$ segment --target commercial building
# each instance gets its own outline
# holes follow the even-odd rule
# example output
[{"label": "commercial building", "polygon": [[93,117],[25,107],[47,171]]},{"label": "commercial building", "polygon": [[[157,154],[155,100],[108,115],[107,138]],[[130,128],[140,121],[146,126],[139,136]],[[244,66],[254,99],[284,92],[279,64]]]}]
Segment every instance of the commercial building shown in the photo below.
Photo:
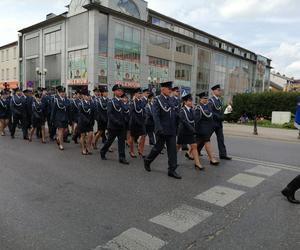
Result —
[{"label": "commercial building", "polygon": [[19,42],[21,47],[22,77],[23,86],[52,86],[60,84],[65,84],[70,91],[78,86],[88,86],[91,90],[95,85],[107,84],[110,89],[114,83],[120,83],[129,90],[139,86],[143,87],[150,86],[155,92],[160,82],[170,80],[181,87],[182,92],[190,92],[195,93],[209,89],[212,84],[219,83],[223,87],[226,100],[231,98],[233,94],[243,92],[255,92],[268,90],[270,77],[271,60],[239,46],[209,34],[147,8],[147,2],[140,0],[112,0],[92,1],[72,0],[68,7],[68,11],[60,15],[49,14],[46,20],[32,26],[20,30]]},{"label": "commercial building", "polygon": [[18,46],[18,42],[13,42],[0,47],[0,89],[9,88],[16,88],[18,85],[19,74],[18,70],[19,66]]}]

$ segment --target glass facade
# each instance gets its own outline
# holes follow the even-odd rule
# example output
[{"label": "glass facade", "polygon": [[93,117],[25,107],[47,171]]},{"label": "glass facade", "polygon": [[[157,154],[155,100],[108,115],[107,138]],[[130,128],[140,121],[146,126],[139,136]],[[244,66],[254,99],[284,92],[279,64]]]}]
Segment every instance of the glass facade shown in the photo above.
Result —
[{"label": "glass facade", "polygon": [[181,43],[182,42],[177,42],[176,45],[176,51],[182,53],[190,55],[194,54],[193,53],[193,47],[189,45]]},{"label": "glass facade", "polygon": [[199,48],[198,49],[198,55],[197,74],[197,84],[196,89],[198,93],[199,93],[203,91],[209,91],[210,79],[211,58],[211,55],[210,51]]},{"label": "glass facade", "polygon": [[175,76],[175,84],[178,86],[186,87],[190,87],[191,85],[191,75],[192,67],[193,66],[179,63],[176,63]]},{"label": "glass facade", "polygon": [[116,83],[121,84],[125,87],[136,87],[140,86],[140,71],[141,49],[141,31],[132,27],[123,24],[117,23],[115,25],[115,44],[114,67],[114,75]]},{"label": "glass facade", "polygon": [[169,61],[167,60],[162,59],[154,57],[149,57],[149,67],[148,65],[149,70],[148,74],[151,79],[154,83],[158,83],[165,82],[169,80]]},{"label": "glass facade", "polygon": [[47,69],[47,73],[45,76],[45,86],[48,87],[52,87],[56,86],[61,85],[61,54],[57,54],[55,55],[46,56],[45,59],[45,68]]},{"label": "glass facade", "polygon": [[39,55],[39,37],[33,37],[35,38],[27,39],[26,42],[25,51],[26,57],[34,56]]},{"label": "glass facade", "polygon": [[149,40],[150,44],[154,46],[158,46],[166,49],[170,49],[170,39],[166,38],[156,34],[152,34],[152,32],[149,36]]},{"label": "glass facade", "polygon": [[60,30],[58,31],[54,31],[56,32],[49,33],[45,35],[45,54],[52,53],[60,52],[61,48],[61,32]]},{"label": "glass facade", "polygon": [[26,62],[26,82],[25,87],[31,88],[35,88],[39,86],[39,82],[40,80],[38,74],[37,76],[36,68],[39,67],[39,58],[35,58],[33,59],[27,59]]},{"label": "glass facade", "polygon": [[100,22],[99,29],[99,51],[98,58],[97,63],[98,61],[97,70],[97,75],[98,83],[101,84],[107,84],[108,68],[108,16],[104,14],[99,14],[99,24]]}]

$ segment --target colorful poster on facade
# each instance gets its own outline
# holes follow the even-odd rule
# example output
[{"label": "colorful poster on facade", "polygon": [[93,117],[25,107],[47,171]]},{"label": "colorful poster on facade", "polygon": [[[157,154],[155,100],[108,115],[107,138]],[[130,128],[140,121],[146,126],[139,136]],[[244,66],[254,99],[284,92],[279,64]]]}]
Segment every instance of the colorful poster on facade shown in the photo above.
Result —
[{"label": "colorful poster on facade", "polygon": [[99,56],[99,64],[98,79],[98,83],[101,84],[107,84],[107,73],[108,75],[107,71],[108,65],[107,57],[103,56]]},{"label": "colorful poster on facade", "polygon": [[68,84],[71,85],[87,85],[88,83],[88,78],[87,57],[87,50],[85,49],[86,50],[81,50],[69,52],[68,63]]}]

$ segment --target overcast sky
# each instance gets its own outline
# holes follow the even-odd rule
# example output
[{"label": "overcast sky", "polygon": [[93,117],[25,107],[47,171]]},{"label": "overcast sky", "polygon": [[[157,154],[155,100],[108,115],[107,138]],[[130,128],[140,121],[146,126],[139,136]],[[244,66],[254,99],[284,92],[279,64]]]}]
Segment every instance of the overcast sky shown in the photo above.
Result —
[{"label": "overcast sky", "polygon": [[[300,17],[299,13],[300,7],[300,0],[191,0],[148,0],[148,6],[152,9],[191,25],[197,28],[237,44],[243,47],[266,56],[273,60],[272,65],[276,70],[289,76],[300,78]],[[44,20],[46,14],[52,12],[58,14],[66,11],[65,5],[69,4],[70,0],[28,0],[24,1],[16,0],[0,0],[0,45],[1,45],[17,40],[17,30],[31,25]]]}]

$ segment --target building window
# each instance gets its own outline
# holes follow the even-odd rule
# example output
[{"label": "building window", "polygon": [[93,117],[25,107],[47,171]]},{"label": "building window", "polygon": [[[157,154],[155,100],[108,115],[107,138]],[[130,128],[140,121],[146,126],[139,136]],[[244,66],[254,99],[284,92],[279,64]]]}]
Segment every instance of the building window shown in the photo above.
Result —
[{"label": "building window", "polygon": [[198,50],[198,54],[197,73],[197,84],[196,88],[198,93],[202,91],[207,91],[209,90],[210,78],[210,72],[211,58],[211,54],[209,51],[202,49],[199,48]]},{"label": "building window", "polygon": [[108,55],[108,16],[104,14],[99,14],[99,21],[102,25],[99,25],[99,56],[98,60],[97,71],[98,83],[101,84],[107,84],[108,61],[107,57]]},{"label": "building window", "polygon": [[186,86],[190,87],[191,81],[191,75],[192,67],[189,65],[178,63],[176,63],[175,74],[175,79],[176,79],[175,83],[180,86]]},{"label": "building window", "polygon": [[16,59],[17,59],[17,54],[16,51],[17,53],[17,48],[15,47],[14,46],[13,53],[13,58]]},{"label": "building window", "polygon": [[39,80],[36,70],[37,67],[39,67],[39,58],[35,58],[33,59],[27,59],[26,62],[26,86],[24,87],[30,87],[35,88],[38,86]]},{"label": "building window", "polygon": [[56,32],[49,33],[45,35],[45,53],[51,53],[60,52],[61,48],[61,32],[60,30],[58,31],[54,31]]},{"label": "building window", "polygon": [[151,23],[157,26],[159,26],[163,28],[171,29],[172,28],[172,24],[168,22],[167,22],[155,17],[151,17]]},{"label": "building window", "polygon": [[176,51],[182,53],[190,55],[194,54],[193,53],[193,47],[189,45],[184,44],[179,42],[177,42],[176,45]]},{"label": "building window", "polygon": [[5,78],[5,70],[3,68],[1,71],[1,79],[4,80]]},{"label": "building window", "polygon": [[165,82],[169,80],[169,61],[167,60],[154,57],[149,57],[149,70],[148,74],[151,79],[151,82],[158,83]]},{"label": "building window", "polygon": [[2,50],[1,53],[1,61],[4,62],[4,50]]},{"label": "building window", "polygon": [[225,88],[226,78],[226,67],[227,59],[225,55],[221,54],[215,54],[213,64],[214,62],[214,77],[213,79],[214,83],[219,84],[220,84],[223,89]]},{"label": "building window", "polygon": [[161,47],[166,49],[170,49],[170,39],[166,38],[163,37],[155,34],[150,34],[149,39],[150,44],[152,45]]},{"label": "building window", "polygon": [[9,80],[10,78],[10,71],[8,67],[6,70],[6,80]]},{"label": "building window", "polygon": [[9,49],[7,49],[6,52],[6,61],[9,61]]},{"label": "building window", "polygon": [[26,57],[34,56],[39,55],[39,37],[36,37],[26,40],[25,50],[26,52]]},{"label": "building window", "polygon": [[115,82],[121,84],[126,87],[136,87],[140,86],[140,65],[141,43],[141,34],[140,30],[131,27],[123,24],[116,23],[115,28],[115,56],[114,61],[115,69],[114,67],[115,75]]},{"label": "building window", "polygon": [[61,54],[57,54],[53,55],[50,55],[45,57],[45,69],[47,69],[47,73],[45,76],[45,86],[47,87],[51,87],[61,85]]},{"label": "building window", "polygon": [[16,67],[14,67],[13,72],[13,78],[16,79],[17,77],[17,71]]},{"label": "building window", "polygon": [[209,39],[208,38],[198,34],[195,34],[195,39],[205,43],[208,44],[209,43]]}]

